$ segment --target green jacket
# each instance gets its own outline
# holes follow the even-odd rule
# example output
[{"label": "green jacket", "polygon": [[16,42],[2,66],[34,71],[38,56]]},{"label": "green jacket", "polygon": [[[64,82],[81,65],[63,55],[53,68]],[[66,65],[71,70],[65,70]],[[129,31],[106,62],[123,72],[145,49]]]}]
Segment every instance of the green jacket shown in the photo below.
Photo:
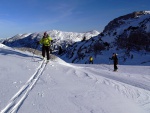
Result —
[{"label": "green jacket", "polygon": [[88,60],[93,61],[93,57],[89,57],[91,58]]},{"label": "green jacket", "polygon": [[47,36],[48,37],[44,37],[38,42],[41,44],[45,46],[50,46],[52,39],[51,37]]}]

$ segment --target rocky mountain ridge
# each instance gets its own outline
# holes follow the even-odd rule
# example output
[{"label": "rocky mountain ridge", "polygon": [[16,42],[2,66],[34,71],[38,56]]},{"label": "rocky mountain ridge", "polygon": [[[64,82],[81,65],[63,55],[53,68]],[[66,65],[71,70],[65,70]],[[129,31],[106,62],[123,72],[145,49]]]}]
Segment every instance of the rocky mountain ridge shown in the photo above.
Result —
[{"label": "rocky mountain ridge", "polygon": [[[98,35],[99,33],[99,32],[95,30],[86,32],[86,33],[67,32],[60,31],[56,30],[49,30],[51,31],[46,31],[53,40],[53,45],[57,50],[60,46],[61,47],[64,49],[69,45],[71,45],[76,42],[81,41],[85,36],[87,41],[89,38],[90,40],[90,38]],[[37,42],[43,37],[44,32],[41,32],[37,33],[32,33],[18,34],[14,36],[3,41],[3,45],[4,44],[11,47],[18,48],[22,50],[22,49],[26,48],[25,50],[35,49],[36,47]],[[38,49],[40,50],[40,46]]]},{"label": "rocky mountain ridge", "polygon": [[[73,63],[87,63],[90,56],[94,56],[96,63],[99,63],[99,57],[103,58],[104,57],[110,57],[112,53],[119,53],[119,57],[122,64],[128,60],[129,59],[133,59],[133,57],[135,53],[149,55],[150,51],[150,12],[148,11],[142,11],[138,12],[134,12],[117,18],[108,23],[103,31],[98,36],[94,37],[89,40],[72,45],[64,55],[63,58],[67,58],[66,62],[68,60]],[[104,60],[100,61],[105,63],[105,61]]]},{"label": "rocky mountain ridge", "polygon": [[[138,55],[136,56],[140,57],[140,55],[145,55],[144,58],[146,59],[149,57],[150,53],[150,11],[137,11],[139,12],[134,12],[117,18],[108,23],[104,29],[103,32],[100,33],[96,31],[92,31],[85,33],[81,33],[63,32],[55,30],[51,31],[47,31],[50,36],[55,40],[53,45],[53,49],[58,51],[53,51],[53,55],[54,54],[58,56],[67,62],[74,63],[88,63],[89,57],[93,55],[94,61],[94,63],[108,63],[108,59],[114,52],[119,54],[119,59],[122,65],[123,64],[131,64],[137,60],[139,59],[132,56]],[[35,48],[35,42],[40,39],[43,35],[43,32],[39,33],[36,33],[20,35],[15,36],[2,42],[8,46],[20,48],[20,47],[24,47]],[[143,61],[144,62],[150,62],[149,60]]]}]

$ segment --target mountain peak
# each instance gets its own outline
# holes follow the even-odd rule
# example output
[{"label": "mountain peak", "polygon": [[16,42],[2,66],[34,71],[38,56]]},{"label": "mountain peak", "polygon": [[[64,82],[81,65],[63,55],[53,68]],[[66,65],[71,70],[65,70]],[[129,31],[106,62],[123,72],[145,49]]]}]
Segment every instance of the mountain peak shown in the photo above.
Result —
[{"label": "mountain peak", "polygon": [[[124,15],[114,19],[108,23],[109,24],[105,27],[103,32],[112,31],[116,28],[117,28],[122,25],[128,23],[132,22],[131,21],[131,19],[136,19],[142,16],[149,15],[150,13],[150,11],[135,11],[135,12]],[[130,22],[126,22],[129,20],[130,20]]]}]

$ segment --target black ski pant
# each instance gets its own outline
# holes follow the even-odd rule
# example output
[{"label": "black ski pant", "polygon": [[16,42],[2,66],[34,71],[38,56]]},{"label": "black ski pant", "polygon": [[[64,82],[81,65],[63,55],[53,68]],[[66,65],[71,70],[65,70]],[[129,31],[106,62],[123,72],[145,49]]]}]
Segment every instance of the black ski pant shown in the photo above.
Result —
[{"label": "black ski pant", "polygon": [[89,64],[93,64],[93,61],[89,61]]},{"label": "black ski pant", "polygon": [[45,57],[45,52],[47,56],[47,60],[51,59],[50,58],[50,53],[49,55],[50,47],[48,46],[42,46],[42,56]]},{"label": "black ski pant", "polygon": [[114,71],[116,71],[118,69],[117,64],[118,63],[114,63]]}]

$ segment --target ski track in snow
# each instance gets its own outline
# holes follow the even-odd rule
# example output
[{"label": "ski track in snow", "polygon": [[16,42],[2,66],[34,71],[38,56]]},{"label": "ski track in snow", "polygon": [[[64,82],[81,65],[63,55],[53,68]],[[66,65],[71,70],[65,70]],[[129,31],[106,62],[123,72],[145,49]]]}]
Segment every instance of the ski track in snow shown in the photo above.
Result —
[{"label": "ski track in snow", "polygon": [[39,78],[43,73],[47,64],[47,62],[46,64],[44,60],[43,60],[40,65],[35,72],[31,77],[22,87],[10,100],[9,102],[4,109],[2,109],[0,113],[16,113],[19,109],[29,94],[30,92],[34,87]]},{"label": "ski track in snow", "polygon": [[[130,81],[130,75],[128,80],[122,78],[116,75],[124,74],[122,75],[126,74],[122,72],[113,72],[111,71],[113,70],[106,66],[102,66],[107,70],[103,70],[103,71],[107,71],[104,73],[106,73],[105,75],[101,73],[102,70],[96,70],[98,71],[92,70],[92,68],[90,67],[77,67],[79,71],[85,74],[85,77],[89,77],[89,78],[94,80],[96,85],[96,83],[101,83],[107,85],[109,85],[115,88],[118,92],[126,97],[131,99],[133,100],[144,108],[149,111],[150,109],[150,85],[131,79]],[[79,77],[80,74],[75,71],[76,75]],[[79,69],[82,68],[86,69],[84,71]],[[87,71],[86,68],[88,69]],[[116,76],[111,76],[114,75]],[[100,68],[102,69],[102,67]]]}]

